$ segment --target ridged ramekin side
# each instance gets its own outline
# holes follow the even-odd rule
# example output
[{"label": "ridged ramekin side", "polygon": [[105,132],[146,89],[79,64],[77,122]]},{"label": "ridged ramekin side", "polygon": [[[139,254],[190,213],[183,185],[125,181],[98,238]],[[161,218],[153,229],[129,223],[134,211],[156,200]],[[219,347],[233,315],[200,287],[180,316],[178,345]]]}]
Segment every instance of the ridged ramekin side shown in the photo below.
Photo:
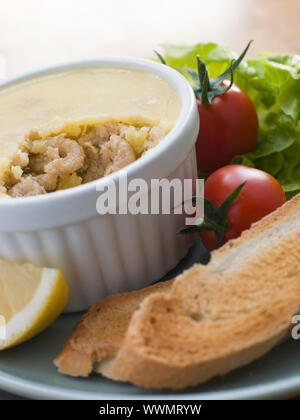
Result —
[{"label": "ridged ramekin side", "polygon": [[[109,215],[97,216],[91,219],[68,225],[46,230],[22,232],[0,232],[0,257],[21,263],[30,262],[37,265],[60,268],[64,274],[70,288],[69,302],[65,312],[86,310],[97,301],[107,295],[142,288],[160,279],[180,261],[185,256],[193,242],[192,237],[177,234],[178,230],[184,225],[184,215],[130,215]],[[175,170],[168,178],[195,179],[196,173],[195,155],[193,149],[186,159]]]}]

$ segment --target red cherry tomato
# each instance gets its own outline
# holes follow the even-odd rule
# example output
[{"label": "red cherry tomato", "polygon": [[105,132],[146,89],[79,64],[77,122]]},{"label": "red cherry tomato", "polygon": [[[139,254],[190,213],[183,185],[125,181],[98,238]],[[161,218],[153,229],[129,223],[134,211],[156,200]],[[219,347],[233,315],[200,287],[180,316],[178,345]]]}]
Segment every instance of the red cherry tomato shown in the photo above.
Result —
[{"label": "red cherry tomato", "polygon": [[[263,171],[241,165],[228,165],[216,171],[209,176],[205,184],[204,192],[204,196],[212,202],[219,206],[233,190],[243,183],[246,182],[240,194],[227,213],[226,219],[230,227],[229,231],[225,234],[222,243],[223,244],[229,240],[237,237],[253,223],[259,220],[283,204],[286,200],[285,194],[281,186],[274,177]],[[214,232],[204,232],[199,234],[204,244],[209,250],[213,250],[216,246],[216,240]]]},{"label": "red cherry tomato", "polygon": [[[237,155],[247,153],[253,151],[256,145],[258,133],[258,122],[256,110],[250,98],[238,87],[233,84],[230,90],[223,94],[213,98],[211,104],[206,106],[202,105],[199,99],[197,98],[198,109],[200,117],[200,127],[196,147],[198,170],[203,172],[210,173],[219,168],[230,163],[233,157]],[[220,85],[226,86],[226,81]]]}]

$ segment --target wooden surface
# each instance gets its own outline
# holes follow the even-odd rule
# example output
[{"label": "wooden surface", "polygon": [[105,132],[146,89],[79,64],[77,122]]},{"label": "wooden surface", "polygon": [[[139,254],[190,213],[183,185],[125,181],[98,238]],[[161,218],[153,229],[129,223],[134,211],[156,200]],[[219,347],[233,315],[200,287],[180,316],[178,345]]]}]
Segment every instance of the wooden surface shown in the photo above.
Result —
[{"label": "wooden surface", "polygon": [[239,52],[244,48],[249,39],[255,39],[249,54],[253,55],[262,50],[300,53],[300,0],[123,0],[0,0],[0,57],[0,78],[4,76],[5,68],[8,76],[16,75],[26,71],[49,65],[77,59],[97,57],[105,55],[125,55],[147,57],[152,55],[152,49],[161,42],[188,43],[214,41],[226,44]]},{"label": "wooden surface", "polygon": [[[26,71],[77,59],[99,57],[105,55],[123,55],[147,57],[152,55],[152,51],[160,42],[187,43],[214,41],[227,45],[238,52],[242,50],[250,39],[254,40],[249,55],[253,56],[259,51],[289,52],[300,53],[300,0],[131,0],[0,0],[0,78],[14,76]],[[8,394],[0,392],[0,399],[8,399]]]}]

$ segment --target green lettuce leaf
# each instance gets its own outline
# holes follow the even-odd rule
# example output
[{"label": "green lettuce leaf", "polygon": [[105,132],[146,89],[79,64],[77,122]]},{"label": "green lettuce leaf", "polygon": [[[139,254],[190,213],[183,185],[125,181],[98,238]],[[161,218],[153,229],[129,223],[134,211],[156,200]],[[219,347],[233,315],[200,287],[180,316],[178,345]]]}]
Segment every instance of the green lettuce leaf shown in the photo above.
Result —
[{"label": "green lettuce leaf", "polygon": [[[232,163],[239,163],[264,170],[276,177],[283,187],[289,199],[300,191],[300,59],[300,55],[260,53],[255,59],[244,60],[234,74],[234,80],[237,85],[246,92],[253,102],[257,111],[259,122],[259,136],[257,146],[253,153],[235,157]],[[214,78],[227,69],[232,59],[237,58],[236,54],[226,47],[213,43],[199,44],[192,45],[182,45],[162,44],[166,64],[176,69],[185,68],[196,70],[196,55],[200,54],[200,59],[206,63],[210,78]],[[193,84],[193,78],[189,81]]]}]

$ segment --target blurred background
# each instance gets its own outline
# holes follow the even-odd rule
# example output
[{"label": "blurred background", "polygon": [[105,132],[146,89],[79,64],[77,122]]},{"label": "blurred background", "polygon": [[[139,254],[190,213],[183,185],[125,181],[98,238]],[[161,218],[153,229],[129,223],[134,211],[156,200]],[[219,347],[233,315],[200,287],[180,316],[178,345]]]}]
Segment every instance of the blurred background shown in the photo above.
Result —
[{"label": "blurred background", "polygon": [[0,0],[0,77],[16,75],[28,70],[72,60],[110,55],[125,55],[147,57],[152,56],[152,49],[162,42],[181,43],[185,44],[190,43],[213,41],[227,45],[238,52],[242,51],[248,41],[254,39],[249,56],[254,55],[259,51],[287,52],[300,53],[300,0],[115,0]]}]

